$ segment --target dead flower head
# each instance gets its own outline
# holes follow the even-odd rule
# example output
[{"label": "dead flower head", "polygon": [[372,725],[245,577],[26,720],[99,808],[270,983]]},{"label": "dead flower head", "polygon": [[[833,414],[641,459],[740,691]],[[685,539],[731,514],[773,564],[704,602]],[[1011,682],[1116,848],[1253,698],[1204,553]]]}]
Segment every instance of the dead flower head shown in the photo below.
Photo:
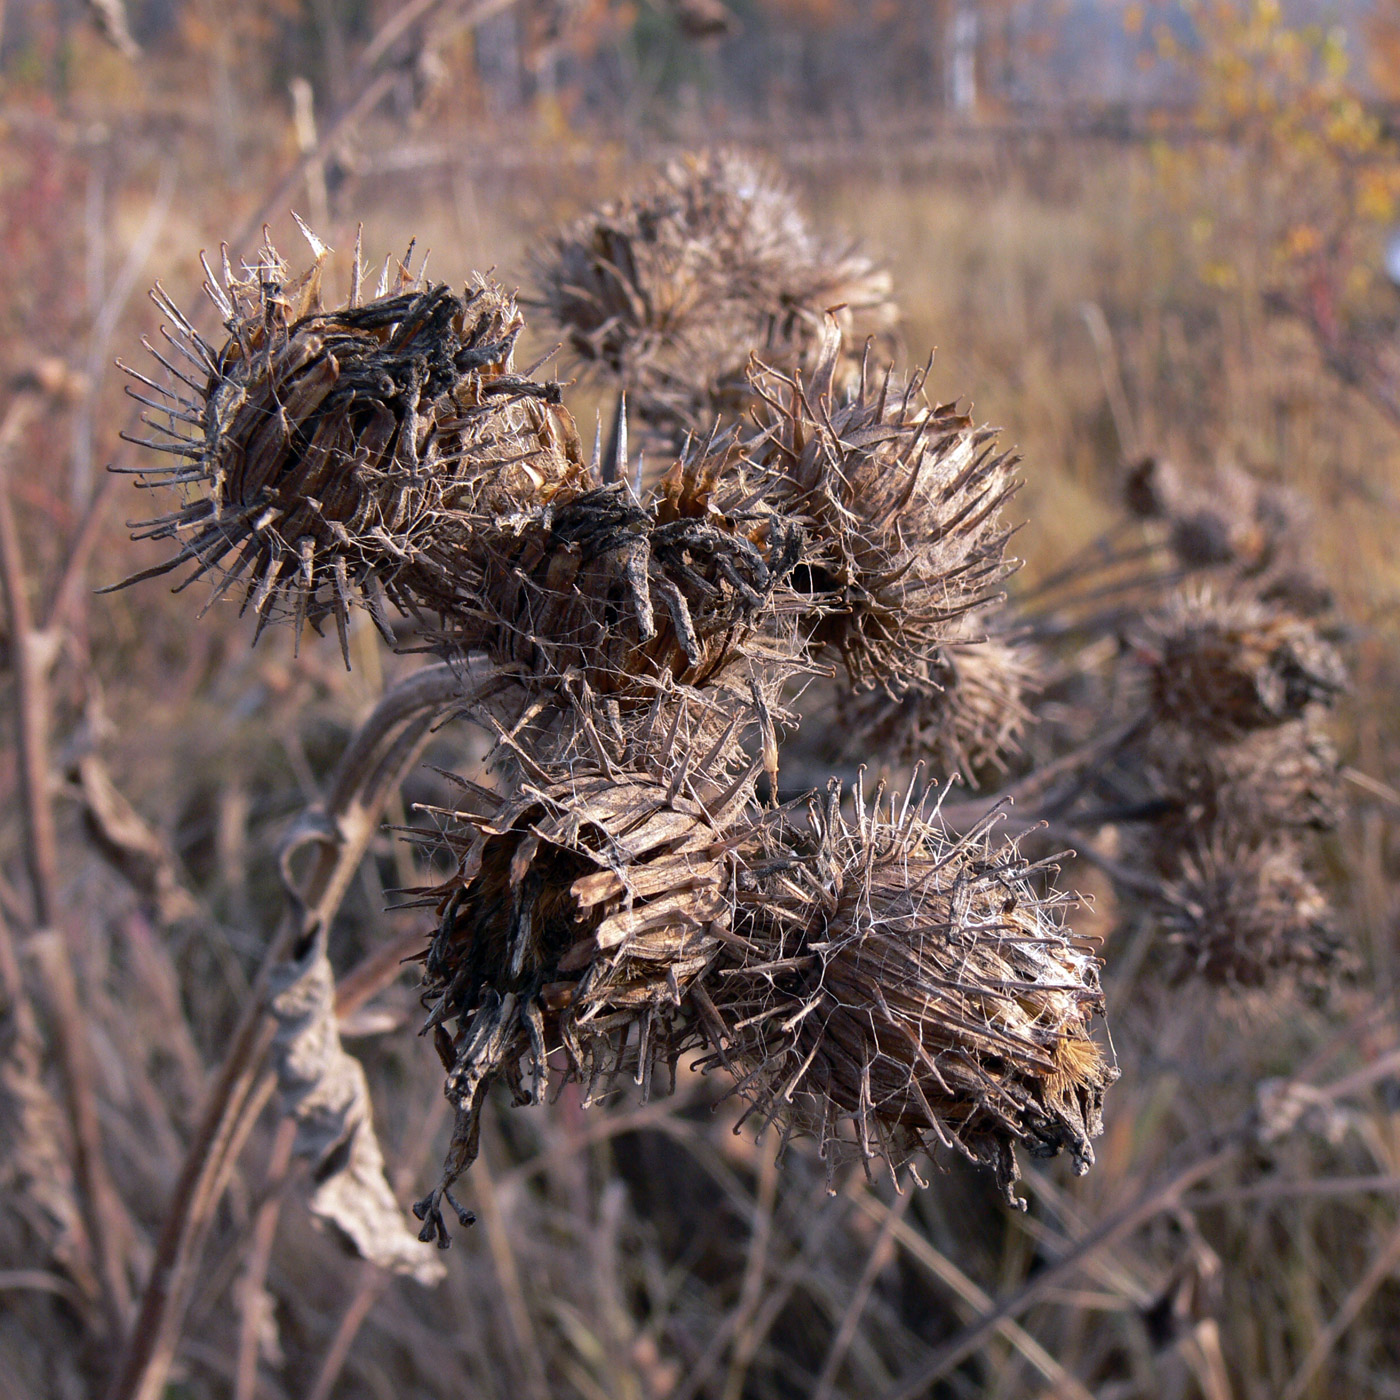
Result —
[{"label": "dead flower head", "polygon": [[478,649],[548,680],[578,674],[598,693],[630,691],[667,675],[684,684],[710,683],[734,663],[780,662],[798,648],[778,642],[779,633],[796,634],[789,580],[803,548],[801,527],[777,512],[735,502],[733,490],[717,491],[716,477],[735,456],[732,442],[704,443],[682,458],[648,502],[642,502],[620,481],[500,523],[493,548],[461,554],[447,575],[451,590],[437,605],[450,624],[449,639],[461,649]]},{"label": "dead flower head", "polygon": [[823,352],[807,386],[767,370],[755,378],[773,421],[751,446],[752,455],[769,473],[768,502],[802,524],[808,545],[799,577],[812,601],[811,643],[838,656],[855,688],[882,687],[894,695],[933,683],[943,647],[963,634],[968,615],[997,598],[996,588],[1014,567],[1004,553],[1011,532],[1000,512],[1016,486],[1012,454],[997,452],[993,435],[950,407],[931,407],[924,398],[922,374],[904,383],[861,381],[848,401],[838,401],[833,379],[841,343],[839,328],[829,321]]},{"label": "dead flower head", "polygon": [[563,1077],[585,1083],[590,1098],[627,1074],[648,1094],[656,1068],[674,1069],[687,1029],[708,1004],[697,983],[728,933],[733,903],[732,832],[750,815],[761,760],[745,756],[739,730],[714,699],[672,689],[630,723],[586,705],[551,727],[552,761],[509,739],[509,780],[503,793],[460,781],[466,802],[460,810],[439,813],[444,839],[457,856],[457,872],[423,901],[437,905],[438,926],[425,957],[423,1001],[447,1074],[446,1094],[457,1110],[456,1130],[439,1186],[417,1207],[426,1238],[447,1239],[441,1209],[454,1181],[476,1157],[480,1115],[490,1084],[503,1079],[519,1104],[541,1101],[551,1054],[559,1052]]},{"label": "dead flower head", "polygon": [[150,348],[168,375],[164,385],[130,370],[156,439],[139,441],[174,458],[174,466],[140,473],[186,493],[186,505],[140,526],[137,538],[174,540],[176,555],[137,579],[192,565],[191,578],[216,577],[215,599],[237,585],[262,626],[281,617],[316,627],[332,616],[344,642],[348,608],[362,598],[383,626],[382,598],[408,611],[478,521],[575,493],[588,485],[575,431],[554,387],[514,373],[510,360],[522,321],[505,291],[479,278],[462,296],[400,266],[391,288],[387,264],[376,295],[363,301],[358,246],[349,302],[331,311],[322,304],[322,277],[328,250],[309,234],[316,262],[297,278],[269,243],[254,266],[235,273],[225,253],[222,279],[210,272],[205,288],[222,317],[227,339],[216,349],[158,288],[155,302],[172,323],[166,352]]},{"label": "dead flower head", "polygon": [[1228,832],[1219,832],[1183,858],[1178,876],[1168,885],[1157,912],[1176,953],[1176,977],[1199,977],[1210,983],[1237,988],[1258,988],[1287,975],[1322,983],[1345,962],[1327,898],[1305,871],[1302,850],[1285,832],[1257,841]]},{"label": "dead flower head", "polygon": [[1151,700],[1160,719],[1214,740],[1231,740],[1247,732],[1299,718],[1311,703],[1331,704],[1346,687],[1345,669],[1337,651],[1309,622],[1243,595],[1230,596],[1199,589],[1179,594],[1149,625],[1140,647],[1146,661]]},{"label": "dead flower head", "polygon": [[857,252],[829,248],[807,227],[792,191],[762,162],[736,152],[723,150],[683,157],[621,200],[606,204],[557,234],[535,260],[540,300],[579,363],[603,373],[627,391],[640,418],[673,439],[708,430],[718,416],[738,417],[752,396],[744,373],[751,353],[791,372],[810,363],[818,348],[824,310],[836,306],[853,345],[892,327],[897,313],[890,299],[890,278]]},{"label": "dead flower head", "polygon": [[1089,1031],[1102,1006],[1096,959],[1075,945],[1063,923],[1064,897],[1038,893],[1035,878],[1045,868],[1023,861],[1012,844],[992,841],[986,824],[957,841],[914,800],[882,813],[879,799],[868,809],[857,792],[854,817],[843,817],[835,785],[823,804],[813,804],[810,830],[768,829],[740,875],[736,934],[707,983],[725,1029],[709,1060],[731,1068],[757,1122],[817,1137],[826,1156],[884,1157],[893,1171],[917,1153],[952,1148],[993,1168],[1008,1193],[1017,1175],[1014,1144],[1042,1156],[1069,1149],[1080,1172],[1092,1162],[1104,1087],[1117,1076]]},{"label": "dead flower head", "polygon": [[923,760],[930,772],[943,778],[955,774],[976,785],[980,776],[1005,771],[1007,757],[1015,752],[1031,713],[1026,700],[1035,685],[1036,669],[1030,649],[995,637],[982,640],[954,642],[942,648],[929,670],[929,679],[896,697],[882,690],[843,694],[837,723],[830,728],[841,741],[841,753],[909,764]]},{"label": "dead flower head", "polygon": [[1151,841],[1164,851],[1153,863],[1166,873],[1175,866],[1175,853],[1209,831],[1227,829],[1261,839],[1282,828],[1299,832],[1334,829],[1343,813],[1339,759],[1333,742],[1314,713],[1293,721],[1253,731],[1229,742],[1203,742],[1199,733],[1173,725],[1154,725],[1140,748],[1132,751],[1122,766],[1141,789],[1134,795],[1151,809]]}]

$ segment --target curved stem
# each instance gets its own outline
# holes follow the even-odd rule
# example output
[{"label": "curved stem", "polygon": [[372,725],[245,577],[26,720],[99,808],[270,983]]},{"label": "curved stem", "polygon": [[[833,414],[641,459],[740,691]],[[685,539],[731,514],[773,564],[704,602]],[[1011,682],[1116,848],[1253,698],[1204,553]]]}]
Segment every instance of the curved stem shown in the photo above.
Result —
[{"label": "curved stem", "polygon": [[[267,1004],[270,971],[331,921],[378,825],[383,807],[420,754],[436,721],[457,704],[483,701],[502,682],[494,671],[465,676],[441,663],[416,672],[384,696],[349,745],[338,766],[323,806],[309,810],[283,843],[282,863],[288,903],[205,1105],[165,1219],[136,1321],[107,1393],[108,1400],[159,1400],[170,1368],[188,1295],[189,1277],[204,1233],[247,1125],[246,1112],[254,1101],[274,1031]],[[296,854],[311,843],[320,847],[314,864],[300,885],[293,882],[290,867]]]}]

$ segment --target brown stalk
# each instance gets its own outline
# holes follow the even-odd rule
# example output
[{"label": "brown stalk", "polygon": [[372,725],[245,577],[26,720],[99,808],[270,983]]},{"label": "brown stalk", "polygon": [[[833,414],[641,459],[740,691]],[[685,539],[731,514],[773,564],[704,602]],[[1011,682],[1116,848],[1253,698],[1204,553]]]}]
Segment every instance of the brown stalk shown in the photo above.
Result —
[{"label": "brown stalk", "polygon": [[515,1363],[511,1368],[523,1384],[524,1392],[535,1400],[547,1400],[549,1388],[541,1359],[541,1349],[532,1322],[508,1225],[500,1204],[500,1193],[490,1170],[488,1149],[484,1141],[472,1173],[475,1199],[479,1210],[509,1326]]},{"label": "brown stalk", "polygon": [[[1241,1118],[1218,1139],[1214,1149],[1139,1194],[1137,1198],[1105,1218],[1047,1268],[986,1312],[971,1326],[906,1373],[886,1395],[883,1400],[915,1400],[965,1358],[980,1349],[1005,1321],[1014,1320],[1083,1265],[1149,1220],[1181,1205],[1184,1192],[1229,1164],[1252,1141],[1261,1136],[1272,1139],[1293,1126],[1291,1122],[1276,1131],[1255,1109]],[[1310,1106],[1326,1105],[1352,1096],[1390,1074],[1400,1062],[1400,1049],[1392,1048],[1365,1066],[1326,1085],[1312,1086],[1304,1079],[1329,1051],[1324,1048],[1300,1073],[1274,1092],[1280,1102],[1296,1090]],[[1400,1238],[1391,1243],[1400,1248]]]},{"label": "brown stalk", "polygon": [[[175,1350],[199,1242],[220,1196],[220,1186],[247,1114],[270,1081],[261,1071],[274,1033],[267,1002],[271,969],[331,921],[374,833],[383,807],[417,758],[436,719],[455,701],[486,693],[497,683],[494,674],[465,681],[447,665],[434,665],[412,674],[381,699],[342,757],[322,808],[310,811],[284,844],[283,861],[288,884],[287,906],[209,1096],[184,1163],[156,1247],[154,1260],[137,1317],[107,1394],[109,1400],[155,1400],[161,1394]],[[311,843],[320,847],[312,868],[297,889],[288,867],[297,851]]]},{"label": "brown stalk", "polygon": [[35,628],[29,601],[17,529],[9,495],[8,460],[13,445],[41,405],[36,395],[22,393],[16,398],[0,424],[0,575],[3,579],[9,628],[13,646],[16,696],[15,717],[26,861],[31,886],[36,927],[48,927],[56,917],[58,857],[48,785],[49,780],[47,679],[58,648],[53,634]]},{"label": "brown stalk", "polygon": [[1285,1201],[1306,1198],[1331,1198],[1369,1193],[1389,1194],[1400,1193],[1400,1174],[1379,1174],[1334,1176],[1272,1181],[1267,1180],[1246,1186],[1191,1195],[1185,1203],[1190,1210],[1197,1211],[1220,1206],[1257,1202]]},{"label": "brown stalk", "polygon": [[235,1370],[234,1400],[255,1400],[265,1278],[275,1238],[282,1197],[282,1188],[287,1178],[296,1137],[295,1118],[285,1117],[278,1125],[264,1174],[264,1198],[256,1217],[251,1245],[240,1284],[240,1322]]},{"label": "brown stalk", "polygon": [[740,1296],[734,1310],[738,1323],[723,1391],[724,1400],[737,1400],[743,1391],[745,1375],[761,1340],[754,1327],[756,1307],[763,1290],[772,1228],[777,1182],[778,1133],[768,1133],[759,1145],[760,1167],[754,1217]]},{"label": "brown stalk", "polygon": [[[993,1299],[916,1229],[903,1219],[895,1219],[892,1210],[867,1189],[853,1194],[855,1205],[879,1223],[894,1220],[890,1233],[903,1249],[933,1277],[955,1294],[965,1305],[980,1314],[994,1307]],[[1090,1391],[1069,1372],[1017,1323],[1008,1320],[999,1325],[998,1333],[1068,1400],[1094,1400]]]},{"label": "brown stalk", "polygon": [[[269,218],[285,209],[309,174],[354,128],[357,123],[369,116],[397,82],[400,74],[394,65],[381,66],[381,61],[401,38],[443,6],[446,0],[411,0],[392,14],[371,39],[346,79],[346,90],[358,94],[327,121],[314,144],[264,200],[232,241],[236,247],[250,242]],[[460,22],[465,26],[473,26],[512,6],[516,0],[477,0]]]},{"label": "brown stalk", "polygon": [[[799,1216],[811,1222],[801,1247],[783,1268],[772,1276],[761,1304],[748,1325],[751,1343],[755,1348],[767,1337],[798,1286],[809,1280],[820,1249],[837,1222],[838,1203],[829,1197],[824,1180],[817,1186]],[[671,1400],[692,1400],[703,1391],[724,1353],[739,1319],[737,1310],[731,1310],[721,1322],[705,1351]]]},{"label": "brown stalk", "polygon": [[906,1188],[893,1205],[884,1209],[878,1233],[861,1274],[832,1339],[813,1394],[813,1400],[831,1400],[838,1374],[853,1340],[871,1293],[880,1273],[888,1266],[895,1253],[895,1235],[913,1198],[911,1189]]},{"label": "brown stalk", "polygon": [[357,1285],[350,1303],[341,1318],[311,1390],[305,1400],[329,1400],[361,1327],[382,1294],[389,1281],[389,1273],[368,1261],[361,1261],[357,1271]]},{"label": "brown stalk", "polygon": [[1281,1396],[1280,1400],[1302,1400],[1329,1355],[1377,1290],[1388,1278],[1400,1262],[1400,1226],[1396,1226],[1363,1276],[1349,1293],[1335,1316],[1324,1328]]},{"label": "brown stalk", "polygon": [[[26,860],[31,886],[35,929],[53,930],[58,913],[58,857],[50,784],[48,680],[59,651],[59,635],[52,624],[41,631],[34,625],[17,528],[9,495],[9,457],[11,448],[41,403],[35,394],[21,393],[0,424],[0,577],[3,581],[15,672],[15,722]],[[96,1257],[109,1336],[120,1337],[130,1306],[125,1254],[118,1241],[131,1239],[132,1227],[106,1168],[97,1113],[89,1048],[84,1039],[74,976],[66,941],[56,932],[45,943],[41,967],[51,1005],[74,1140],[74,1163],[85,1226]]]}]

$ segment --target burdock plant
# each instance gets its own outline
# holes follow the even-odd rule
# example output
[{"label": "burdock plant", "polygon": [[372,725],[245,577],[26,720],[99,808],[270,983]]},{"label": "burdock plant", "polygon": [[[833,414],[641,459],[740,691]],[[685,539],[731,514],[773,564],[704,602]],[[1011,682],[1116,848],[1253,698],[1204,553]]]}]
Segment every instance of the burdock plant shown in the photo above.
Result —
[{"label": "burdock plant", "polygon": [[[183,501],[137,533],[174,542],[174,555],[137,578],[184,567],[267,622],[336,626],[345,654],[349,609],[364,605],[388,641],[441,657],[389,694],[355,744],[315,841],[323,852],[272,1011],[296,1004],[299,1030],[283,1030],[303,1117],[317,1101],[322,1178],[350,1172],[360,1184],[327,1210],[363,1213],[387,1195],[360,1088],[340,1095],[338,1155],[315,1074],[344,1074],[324,961],[326,931],[351,861],[431,724],[457,718],[493,737],[486,777],[455,774],[454,801],[425,811],[439,876],[413,895],[425,916],[421,997],[457,1121],[439,1180],[417,1206],[422,1239],[447,1243],[453,1184],[477,1156],[482,1110],[494,1084],[528,1104],[573,1079],[591,1102],[626,1078],[652,1094],[688,1065],[723,1074],[756,1125],[815,1140],[831,1167],[848,1156],[918,1175],[918,1158],[956,1152],[987,1166],[1010,1193],[1018,1146],[1088,1168],[1113,1065],[1093,1034],[1103,1007],[1096,960],[1064,922],[1073,901],[1052,888],[1057,858],[997,835],[999,815],[949,803],[947,778],[995,770],[1030,723],[1033,621],[1002,611],[1015,461],[962,411],[926,400],[923,374],[879,369],[861,331],[889,323],[888,285],[859,254],[830,252],[762,168],[726,154],[675,164],[654,184],[563,232],[541,257],[542,299],[579,357],[625,392],[657,441],[691,428],[647,489],[628,454],[625,410],[609,450],[586,457],[558,385],[513,366],[521,317],[506,291],[479,277],[460,293],[400,264],[366,297],[357,245],[347,305],[324,304],[325,246],[299,276],[266,244],[252,265],[208,277],[224,336],[207,338],[167,300],[166,384],[137,375],[157,449],[175,458],[140,483],[178,487]],[[1258,767],[1278,769],[1269,800],[1293,810],[1326,785],[1324,749],[1255,735],[1297,736],[1341,682],[1331,649],[1280,603],[1191,599],[1129,629],[1138,718],[1051,767],[1070,787],[1040,786],[1047,813],[1073,828],[1077,799],[1132,771],[1157,789],[1113,794],[1163,817],[1134,848],[1151,862],[1174,945],[1211,979],[1245,981],[1293,958],[1325,919],[1306,875],[1288,885],[1272,847],[1244,840],[1266,929],[1253,964],[1239,948],[1242,892],[1220,874],[1241,843],[1191,844],[1196,818],[1236,832]],[[813,683],[832,694],[871,758],[932,761],[932,783],[913,775],[892,801],[832,782],[789,791],[783,763]],[[1212,738],[1214,764],[1174,766],[1160,745],[1134,769],[1147,735],[1187,721]],[[373,1258],[377,1228],[349,1231]]]}]

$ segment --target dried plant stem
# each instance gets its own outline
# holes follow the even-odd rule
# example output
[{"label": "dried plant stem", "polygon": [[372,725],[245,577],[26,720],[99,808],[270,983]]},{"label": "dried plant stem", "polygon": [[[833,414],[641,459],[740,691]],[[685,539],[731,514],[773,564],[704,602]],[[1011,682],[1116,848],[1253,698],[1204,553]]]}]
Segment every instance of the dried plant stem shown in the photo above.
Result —
[{"label": "dried plant stem", "polygon": [[97,1113],[89,1048],[84,1039],[75,980],[66,942],[54,929],[58,914],[58,856],[50,784],[48,680],[59,651],[59,633],[51,626],[41,630],[34,625],[17,528],[9,496],[8,458],[15,441],[40,404],[36,395],[20,394],[0,424],[0,577],[3,581],[15,672],[15,720],[26,862],[30,880],[35,928],[45,935],[41,968],[52,1009],[74,1143],[74,1163],[85,1227],[96,1257],[108,1333],[113,1338],[122,1335],[130,1305],[125,1252],[119,1241],[131,1239],[132,1227],[106,1168]]},{"label": "dried plant stem", "polygon": [[[859,1191],[853,1197],[857,1206],[873,1219],[883,1223],[892,1220],[891,1234],[901,1247],[936,1279],[955,1294],[965,1305],[981,1314],[994,1307],[993,1299],[916,1229],[905,1221],[894,1218],[892,1210],[869,1191]],[[1093,1400],[1092,1393],[1069,1372],[1017,1323],[1007,1320],[998,1326],[998,1333],[1067,1400]]]},{"label": "dried plant stem", "polygon": [[[335,1331],[307,1400],[329,1400],[361,1328],[390,1281],[389,1272],[370,1262],[363,1260],[358,1271],[355,1291]],[[445,1097],[438,1097],[403,1139],[411,1147],[393,1173],[393,1184],[396,1191],[406,1190],[421,1170],[438,1136],[438,1131],[449,1110]],[[344,1015],[349,1013],[338,993],[336,1006]]]},{"label": "dried plant stem", "polygon": [[738,1324],[723,1392],[724,1400],[737,1400],[743,1391],[745,1376],[761,1339],[754,1329],[755,1311],[762,1292],[767,1265],[776,1197],[778,1138],[777,1133],[767,1133],[759,1144],[760,1164],[753,1222],[740,1296],[735,1308]]},{"label": "dried plant stem", "polygon": [[287,1178],[296,1136],[296,1121],[288,1116],[278,1124],[264,1175],[264,1199],[257,1213],[251,1245],[240,1284],[240,1322],[235,1373],[234,1400],[255,1400],[257,1373],[263,1318],[264,1284],[274,1242],[282,1197],[281,1189]]},{"label": "dried plant stem", "polygon": [[[795,1215],[809,1222],[805,1239],[786,1265],[773,1277],[749,1326],[751,1345],[757,1346],[766,1338],[797,1287],[807,1279],[822,1246],[842,1213],[842,1200],[829,1197],[823,1181]],[[703,1353],[671,1400],[692,1400],[702,1392],[719,1363],[739,1321],[737,1310],[731,1309],[715,1331]]]},{"label": "dried plant stem", "polygon": [[403,961],[422,950],[424,937],[421,927],[408,929],[376,949],[355,965],[337,982],[335,1003],[338,1016],[343,1020],[403,975]]},{"label": "dried plant stem", "polygon": [[831,1342],[813,1393],[813,1400],[831,1400],[838,1374],[853,1340],[871,1293],[880,1273],[888,1266],[895,1252],[895,1235],[912,1200],[912,1190],[906,1189],[893,1206],[885,1208],[875,1242]]},{"label": "dried plant stem", "polygon": [[1192,1211],[1251,1202],[1287,1201],[1306,1198],[1316,1199],[1358,1195],[1370,1193],[1385,1194],[1400,1193],[1400,1174],[1378,1174],[1338,1176],[1258,1182],[1251,1185],[1217,1191],[1203,1192],[1189,1197],[1185,1203]]},{"label": "dried plant stem", "polygon": [[1048,1289],[1061,1283],[1096,1252],[1113,1244],[1153,1217],[1176,1206],[1185,1190],[1231,1162],[1245,1138],[1242,1133],[1141,1194],[1137,1199],[1108,1216],[1065,1255],[1031,1279],[1027,1284],[991,1308],[975,1323],[899,1379],[883,1400],[912,1400],[924,1394],[962,1360],[982,1347],[1004,1321],[1013,1320],[1035,1303]]},{"label": "dried plant stem", "polygon": [[361,1327],[388,1284],[391,1275],[369,1261],[361,1261],[357,1271],[357,1284],[350,1303],[341,1318],[311,1390],[305,1400],[329,1400]]},{"label": "dried plant stem", "polygon": [[47,722],[48,712],[47,680],[57,648],[53,634],[36,630],[31,612],[17,529],[9,496],[8,459],[14,443],[40,405],[36,395],[22,394],[14,401],[0,426],[0,574],[4,583],[9,629],[13,647],[16,697],[15,716],[26,860],[32,891],[35,925],[50,927],[57,912],[58,858],[51,803],[48,799],[49,765]]},{"label": "dried plant stem", "polygon": [[1329,1355],[1377,1290],[1400,1263],[1400,1225],[1391,1233],[1365,1273],[1348,1295],[1334,1318],[1321,1332],[1296,1373],[1281,1396],[1281,1400],[1302,1400]]},{"label": "dried plant stem", "polygon": [[[288,908],[271,943],[241,1021],[208,1098],[166,1216],[138,1316],[108,1392],[109,1400],[156,1400],[162,1392],[177,1341],[188,1283],[199,1240],[219,1197],[218,1183],[249,1111],[267,1080],[261,1073],[274,1028],[266,1006],[270,970],[331,921],[377,826],[383,806],[418,756],[434,722],[456,700],[470,700],[473,684],[443,664],[414,673],[381,700],[343,755],[324,804],[292,832],[283,850],[283,865],[288,887]],[[298,890],[289,868],[297,851],[313,843],[320,847],[316,861]],[[477,678],[474,689],[481,694],[498,684],[494,673]]]},{"label": "dried plant stem", "polygon": [[[379,66],[387,53],[416,25],[422,25],[446,0],[411,0],[393,13],[371,39],[346,80],[346,90],[357,95],[325,123],[311,149],[303,152],[295,167],[273,189],[231,242],[240,247],[253,239],[270,217],[282,212],[295,197],[305,179],[365,117],[369,116],[400,79],[396,66]],[[473,26],[512,6],[517,0],[477,0],[460,20],[464,26]]]},{"label": "dried plant stem", "polygon": [[66,942],[56,929],[44,929],[29,938],[29,949],[36,955],[56,1039],[66,1097],[66,1108],[73,1132],[74,1169],[86,1228],[93,1244],[101,1280],[109,1336],[119,1338],[129,1315],[131,1300],[126,1261],[136,1232],[108,1172],[103,1151],[90,1049],[84,1035],[85,1022]]},{"label": "dried plant stem", "polygon": [[500,1193],[490,1169],[488,1147],[484,1142],[472,1175],[474,1191],[509,1325],[515,1364],[512,1369],[522,1383],[524,1392],[535,1400],[547,1400],[549,1388],[541,1359],[542,1353],[533,1325],[507,1223],[500,1202]]}]

